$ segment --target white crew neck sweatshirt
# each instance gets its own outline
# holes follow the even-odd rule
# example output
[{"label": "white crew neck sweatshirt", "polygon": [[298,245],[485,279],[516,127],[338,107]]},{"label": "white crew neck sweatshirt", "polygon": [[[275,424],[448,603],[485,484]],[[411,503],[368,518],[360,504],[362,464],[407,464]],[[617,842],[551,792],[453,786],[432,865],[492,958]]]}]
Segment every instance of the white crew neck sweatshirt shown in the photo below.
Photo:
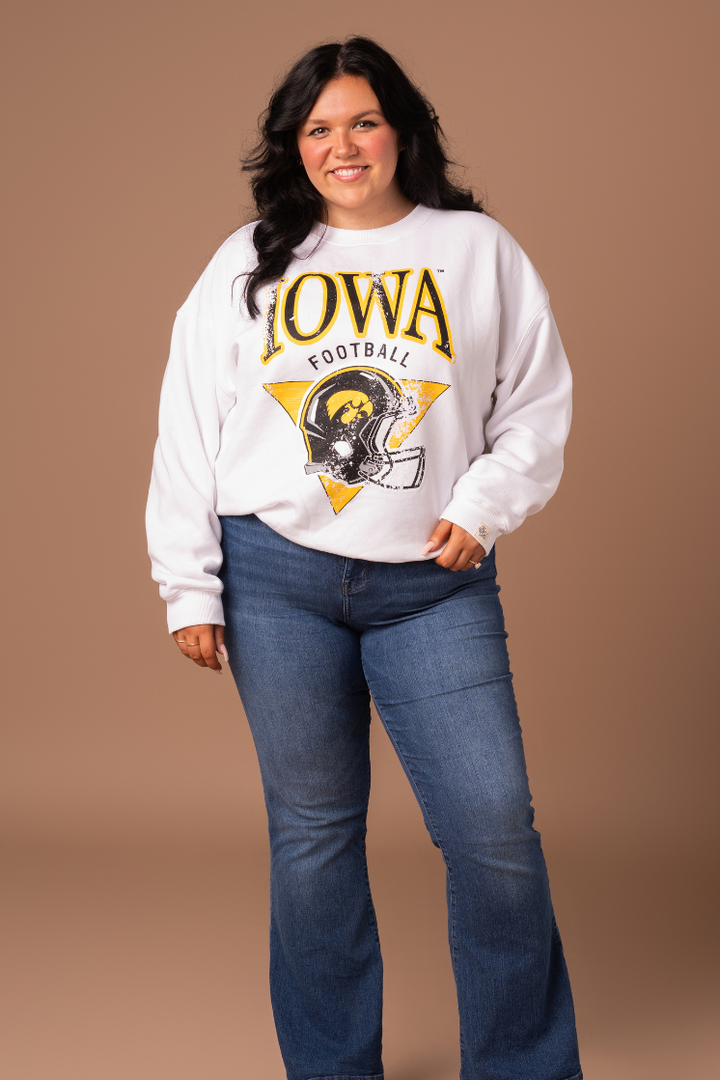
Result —
[{"label": "white crew neck sweatshirt", "polygon": [[161,397],[159,428],[147,514],[152,572],[168,605],[169,630],[202,623],[223,623],[219,516],[253,514],[292,542],[347,557],[386,562],[416,561],[441,517],[464,527],[489,551],[499,534],[509,533],[544,505],[558,487],[570,417],[571,376],[542,282],[525,254],[502,226],[483,214],[418,207],[400,221],[378,229],[353,231],[317,225],[297,250],[281,281],[257,294],[264,314],[250,320],[242,302],[243,277],[256,263],[251,224],[233,234],[216,253],[177,316]]}]

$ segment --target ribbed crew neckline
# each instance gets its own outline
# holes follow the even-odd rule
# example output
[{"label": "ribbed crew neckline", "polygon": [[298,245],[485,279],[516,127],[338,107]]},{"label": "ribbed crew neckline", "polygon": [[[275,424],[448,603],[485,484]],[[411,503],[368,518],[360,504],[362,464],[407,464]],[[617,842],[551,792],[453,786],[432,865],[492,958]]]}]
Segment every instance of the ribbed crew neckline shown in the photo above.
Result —
[{"label": "ribbed crew neckline", "polygon": [[314,224],[309,235],[325,243],[344,247],[383,243],[390,242],[414,230],[429,218],[433,211],[429,208],[418,204],[410,213],[396,222],[380,228],[365,230],[354,230],[325,226],[319,222]]}]

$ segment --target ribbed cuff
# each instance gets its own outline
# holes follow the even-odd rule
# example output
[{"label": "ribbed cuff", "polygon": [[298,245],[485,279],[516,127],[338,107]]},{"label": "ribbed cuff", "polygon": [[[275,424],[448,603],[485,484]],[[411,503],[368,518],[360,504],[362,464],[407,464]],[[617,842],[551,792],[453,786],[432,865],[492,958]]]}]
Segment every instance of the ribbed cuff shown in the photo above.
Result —
[{"label": "ribbed cuff", "polygon": [[221,594],[214,592],[205,592],[197,590],[186,590],[167,604],[168,629],[170,633],[188,626],[210,624],[225,625]]},{"label": "ribbed cuff", "polygon": [[488,508],[461,498],[454,498],[441,515],[441,518],[451,521],[470,533],[485,550],[486,554],[490,552],[497,538],[504,531],[497,514]]}]

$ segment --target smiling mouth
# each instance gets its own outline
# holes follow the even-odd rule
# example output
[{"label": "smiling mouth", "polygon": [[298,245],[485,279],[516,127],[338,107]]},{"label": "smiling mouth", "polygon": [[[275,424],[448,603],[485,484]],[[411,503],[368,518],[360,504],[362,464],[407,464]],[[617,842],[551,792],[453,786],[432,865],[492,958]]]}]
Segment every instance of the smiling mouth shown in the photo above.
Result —
[{"label": "smiling mouth", "polygon": [[357,166],[355,167],[342,167],[331,170],[332,174],[343,179],[351,179],[362,174],[369,166]]}]

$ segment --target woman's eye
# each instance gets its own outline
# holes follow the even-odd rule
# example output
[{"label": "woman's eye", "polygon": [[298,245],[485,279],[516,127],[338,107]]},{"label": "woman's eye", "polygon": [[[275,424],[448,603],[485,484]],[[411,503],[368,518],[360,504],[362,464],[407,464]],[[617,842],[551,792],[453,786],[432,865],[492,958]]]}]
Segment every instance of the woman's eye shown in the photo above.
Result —
[{"label": "woman's eye", "polygon": [[322,127],[318,127],[310,131],[309,134],[311,136],[324,133],[327,129]]},{"label": "woman's eye", "polygon": [[357,127],[373,128],[377,126],[375,122],[368,120],[365,120],[358,122]]}]

